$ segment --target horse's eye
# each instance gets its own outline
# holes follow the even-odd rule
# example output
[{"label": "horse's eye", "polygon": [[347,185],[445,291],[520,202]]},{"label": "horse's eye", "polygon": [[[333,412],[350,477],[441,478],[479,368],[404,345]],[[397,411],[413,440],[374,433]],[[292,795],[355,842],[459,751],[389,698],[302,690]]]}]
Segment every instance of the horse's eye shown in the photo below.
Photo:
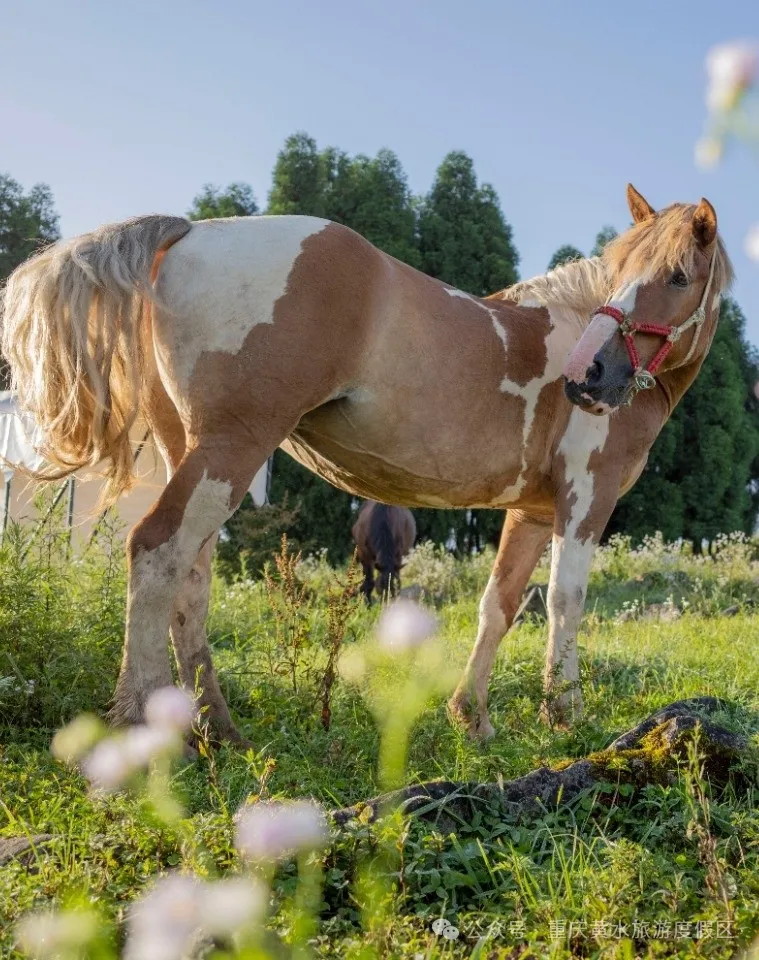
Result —
[{"label": "horse's eye", "polygon": [[683,288],[688,286],[689,282],[687,275],[682,270],[675,270],[672,275],[669,282],[672,286]]}]

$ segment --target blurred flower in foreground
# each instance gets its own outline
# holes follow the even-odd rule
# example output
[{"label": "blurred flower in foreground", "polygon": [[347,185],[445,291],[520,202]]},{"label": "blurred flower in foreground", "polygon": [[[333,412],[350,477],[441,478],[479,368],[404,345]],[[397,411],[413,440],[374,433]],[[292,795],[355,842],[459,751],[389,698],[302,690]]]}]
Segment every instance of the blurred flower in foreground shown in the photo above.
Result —
[{"label": "blurred flower in foreground", "polygon": [[242,854],[253,860],[272,862],[300,853],[322,848],[327,843],[329,832],[324,812],[314,803],[307,801],[258,803],[243,808],[238,812],[236,845]]},{"label": "blurred flower in foreground", "polygon": [[154,692],[147,701],[146,712],[147,723],[134,726],[102,739],[105,728],[95,717],[84,714],[56,733],[52,745],[52,753],[63,762],[80,761],[82,771],[96,789],[106,792],[116,790],[137,773],[145,769],[154,761],[179,756],[182,750],[182,737],[191,727],[197,713],[194,699],[186,691],[173,687],[167,687]]},{"label": "blurred flower in foreground", "polygon": [[124,956],[126,960],[179,960],[186,955],[188,947],[203,936],[229,937],[238,931],[260,922],[264,916],[268,902],[268,889],[258,881],[250,878],[233,878],[207,883],[192,875],[171,874],[158,880],[148,894],[135,904],[129,913],[127,945]]},{"label": "blurred flower in foreground", "polygon": [[697,165],[702,169],[707,170],[712,169],[717,166],[722,158],[724,151],[723,143],[719,138],[712,136],[704,136],[697,142],[695,150],[695,160]]},{"label": "blurred flower in foreground", "polygon": [[709,51],[706,62],[709,81],[706,99],[708,109],[713,113],[725,113],[735,108],[745,93],[756,81],[759,70],[759,44],[747,41],[736,41],[716,46]]},{"label": "blurred flower in foreground", "polygon": [[62,960],[69,957],[81,956],[81,951],[94,939],[98,932],[98,917],[92,911],[71,910],[58,912],[49,911],[29,914],[17,926],[17,941],[19,948],[37,960],[53,959]]},{"label": "blurred flower in foreground", "polygon": [[104,733],[103,723],[93,715],[84,713],[78,716],[70,723],[56,733],[52,741],[51,750],[55,758],[65,763],[72,763],[80,759],[91,750]]},{"label": "blurred flower in foreground", "polygon": [[745,250],[748,256],[759,263],[759,224],[755,224],[749,231],[745,240]]},{"label": "blurred flower in foreground", "polygon": [[145,710],[147,724],[151,727],[174,730],[180,733],[185,733],[189,731],[197,715],[197,711],[194,698],[184,690],[178,687],[170,686],[155,691],[148,699]]},{"label": "blurred flower in foreground", "polygon": [[421,606],[409,600],[400,599],[389,606],[382,612],[376,630],[379,646],[388,651],[403,651],[415,649],[433,637],[437,629],[437,620]]}]

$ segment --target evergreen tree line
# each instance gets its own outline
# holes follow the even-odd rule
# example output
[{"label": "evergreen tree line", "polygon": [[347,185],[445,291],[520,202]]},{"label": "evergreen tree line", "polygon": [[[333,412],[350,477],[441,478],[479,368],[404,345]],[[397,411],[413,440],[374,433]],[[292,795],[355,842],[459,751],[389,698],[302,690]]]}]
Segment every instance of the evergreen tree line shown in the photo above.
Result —
[{"label": "evergreen tree line", "polygon": [[[471,158],[456,150],[445,157],[426,196],[413,196],[398,157],[387,149],[372,157],[350,155],[333,147],[322,149],[305,133],[289,137],[277,158],[267,205],[262,211],[249,184],[235,182],[224,188],[205,185],[187,212],[193,220],[239,215],[299,213],[323,217],[350,226],[386,252],[435,277],[475,295],[484,295],[517,282],[519,257],[496,191],[488,184],[479,184]],[[734,300],[725,299],[713,347],[699,377],[657,440],[647,467],[634,489],[619,503],[608,532],[625,532],[636,541],[660,529],[667,538],[683,537],[697,543],[734,530],[752,532],[759,507],[759,403],[753,391],[759,377],[756,353],[745,338],[745,318]],[[228,526],[228,536],[220,551],[225,562],[237,570],[243,554],[254,571],[283,530],[306,551],[327,548],[332,561],[343,560],[352,550],[350,531],[357,503],[277,450],[273,470],[270,511],[254,511],[248,500]],[[0,176],[0,280],[39,246],[58,237],[58,220],[49,188],[38,184],[27,193],[9,176]],[[415,510],[420,539],[428,538],[465,552],[498,540],[503,512],[482,510],[461,511]],[[567,244],[556,251],[547,268],[585,255],[575,247]],[[597,256],[616,231],[604,226],[589,254]]]}]

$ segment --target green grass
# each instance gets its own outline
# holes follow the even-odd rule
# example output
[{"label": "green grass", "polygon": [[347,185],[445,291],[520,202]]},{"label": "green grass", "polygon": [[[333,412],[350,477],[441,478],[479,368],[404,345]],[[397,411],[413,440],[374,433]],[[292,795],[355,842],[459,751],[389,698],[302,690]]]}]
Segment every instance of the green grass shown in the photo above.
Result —
[{"label": "green grass", "polygon": [[[302,570],[309,587],[307,604],[292,615],[304,627],[305,645],[298,658],[299,691],[295,694],[275,642],[278,604],[259,583],[214,584],[210,630],[222,683],[236,719],[256,748],[244,754],[227,749],[177,769],[173,784],[186,801],[187,819],[172,828],[158,822],[146,801],[127,794],[95,800],[80,776],[52,759],[48,745],[56,728],[84,709],[104,711],[116,677],[123,620],[124,571],[108,537],[82,561],[71,564],[57,539],[38,542],[23,562],[20,533],[0,551],[0,836],[49,833],[57,838],[51,847],[0,868],[0,957],[13,957],[13,924],[30,909],[84,899],[105,912],[118,938],[125,910],[156,873],[178,867],[215,877],[240,868],[232,843],[234,811],[249,794],[315,798],[328,807],[347,805],[376,795],[379,734],[361,690],[338,680],[333,696],[331,728],[323,730],[314,696],[328,632],[327,594],[331,575],[324,561],[308,562]],[[751,786],[711,792],[709,832],[716,844],[712,857],[728,891],[728,904],[709,888],[710,865],[693,826],[703,814],[687,775],[669,787],[649,787],[638,797],[610,806],[601,790],[529,824],[513,824],[487,813],[455,834],[441,835],[428,824],[410,823],[397,841],[402,871],[396,876],[391,919],[368,936],[361,928],[355,883],[360,864],[377,857],[377,829],[360,825],[337,838],[325,860],[324,904],[314,949],[320,956],[357,956],[372,942],[382,956],[731,957],[759,932],[759,792],[749,763]],[[580,638],[586,717],[571,731],[550,731],[537,721],[546,631],[543,622],[524,623],[504,640],[491,683],[490,713],[498,735],[484,746],[473,743],[447,720],[443,697],[430,700],[412,731],[407,780],[513,778],[544,764],[596,751],[660,706],[683,697],[711,694],[731,701],[723,721],[759,744],[759,618],[752,612],[759,572],[752,544],[725,543],[715,559],[701,560],[654,542],[637,552],[620,542],[602,551],[594,567],[586,620]],[[440,598],[441,636],[451,663],[463,667],[476,631],[478,591],[487,575],[488,557],[460,563],[426,550],[409,564],[409,576]],[[376,615],[357,604],[348,612],[346,645],[369,636]],[[686,611],[672,623],[642,618],[638,607],[667,600]],[[696,938],[697,925],[726,920],[732,918],[731,938]],[[431,922],[443,915],[461,931],[458,940],[449,942],[431,932]],[[295,887],[292,866],[279,872],[274,896],[282,904]],[[287,916],[279,914],[272,923],[286,932]],[[719,614],[733,604],[742,608],[734,617]]]}]

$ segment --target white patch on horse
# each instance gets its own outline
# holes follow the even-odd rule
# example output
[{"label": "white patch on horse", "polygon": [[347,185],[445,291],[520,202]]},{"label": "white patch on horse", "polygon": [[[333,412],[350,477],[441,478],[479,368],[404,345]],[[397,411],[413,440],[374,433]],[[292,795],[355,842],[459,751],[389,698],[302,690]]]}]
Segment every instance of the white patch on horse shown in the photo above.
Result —
[{"label": "white patch on horse", "polygon": [[564,536],[574,540],[580,525],[587,516],[592,505],[594,493],[594,476],[589,469],[589,464],[592,454],[603,449],[608,436],[610,422],[609,418],[589,418],[580,408],[573,407],[566,429],[557,449],[557,453],[563,456],[565,465],[565,481],[569,486],[567,496],[575,499],[565,531]]},{"label": "white patch on horse", "polygon": [[596,355],[617,331],[618,325],[615,319],[605,314],[596,314],[585,331],[577,344],[570,354],[563,368],[563,373],[566,378],[576,383],[585,382],[588,369],[593,363]]},{"label": "white patch on horse", "polygon": [[457,289],[451,288],[446,288],[446,292],[449,296],[469,300],[484,311],[489,315],[495,331],[502,343],[505,351],[507,350],[507,333],[501,322],[495,309],[489,307],[484,303],[473,296]]},{"label": "white patch on horse", "polygon": [[[568,500],[574,499],[563,536],[555,534],[553,538],[551,571],[548,594],[548,604],[551,623],[546,669],[546,682],[551,684],[557,664],[561,664],[561,680],[575,685],[579,679],[576,636],[584,606],[589,570],[596,544],[590,534],[584,538],[578,536],[580,526],[588,515],[592,506],[595,492],[594,476],[589,468],[592,454],[603,449],[607,439],[610,425],[610,418],[591,418],[577,408],[573,408],[567,427],[557,450],[564,458],[565,468],[564,479],[568,487],[566,494]],[[572,702],[579,707],[580,699],[579,691],[573,690],[565,697],[565,702]]]},{"label": "white patch on horse", "polygon": [[[572,312],[553,307],[549,308],[528,298],[520,306],[528,305],[548,310],[551,325],[546,340],[547,363],[542,375],[534,378],[522,386],[505,377],[499,386],[501,391],[525,400],[525,407],[522,437],[522,462],[517,480],[500,495],[496,502],[504,505],[515,501],[521,493],[526,482],[527,458],[527,447],[534,420],[539,395],[545,385],[557,379],[561,375],[564,359],[575,342],[584,321]],[[508,348],[508,334],[499,317],[497,311],[476,298],[459,290],[449,288],[445,291],[451,296],[469,300],[488,314],[506,352]]]},{"label": "white patch on horse", "polygon": [[198,358],[205,352],[216,351],[237,355],[249,333],[256,325],[273,323],[275,304],[285,292],[290,274],[306,239],[324,230],[331,223],[324,219],[301,216],[273,217],[262,216],[198,221],[186,236],[167,251],[159,273],[156,290],[162,308],[155,310],[158,363],[168,372],[174,403],[187,396],[191,376]]},{"label": "white patch on horse", "polygon": [[609,305],[614,307],[627,314],[634,310],[637,296],[638,289],[646,282],[647,278],[637,278],[636,280],[625,283],[619,290],[614,293],[609,301]]},{"label": "white patch on horse", "polygon": [[541,309],[548,309],[551,326],[545,342],[547,358],[546,365],[542,375],[531,380],[522,387],[505,377],[500,387],[503,392],[520,397],[525,400],[525,406],[522,436],[522,460],[520,472],[515,482],[504,490],[498,499],[499,504],[513,502],[521,495],[527,480],[527,451],[539,397],[543,387],[561,377],[564,360],[576,341],[577,336],[582,328],[583,320],[570,311],[555,307],[546,308],[539,304]]}]

